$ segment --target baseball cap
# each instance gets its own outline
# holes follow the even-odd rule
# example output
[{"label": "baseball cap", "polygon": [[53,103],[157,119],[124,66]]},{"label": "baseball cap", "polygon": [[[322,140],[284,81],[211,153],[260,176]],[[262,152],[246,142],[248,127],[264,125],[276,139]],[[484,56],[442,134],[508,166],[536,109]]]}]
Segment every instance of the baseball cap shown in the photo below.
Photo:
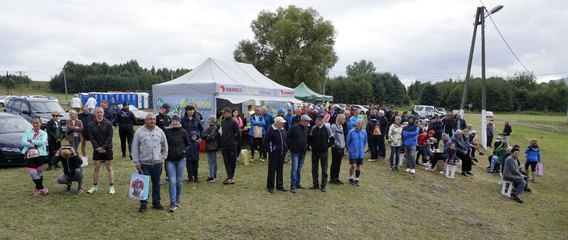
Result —
[{"label": "baseball cap", "polygon": [[311,121],[313,120],[307,115],[302,115],[300,119],[300,120]]},{"label": "baseball cap", "polygon": [[275,119],[274,117],[274,122],[279,122],[284,123],[287,121],[283,119],[285,118],[280,117],[276,117]]},{"label": "baseball cap", "polygon": [[285,113],[285,110],[282,108],[281,107],[278,111],[278,113]]},{"label": "baseball cap", "polygon": [[161,108],[163,108],[169,110],[171,109],[171,106],[169,104],[165,103],[163,104],[162,104]]},{"label": "baseball cap", "polygon": [[288,111],[289,111],[293,110],[293,106],[288,106]]}]

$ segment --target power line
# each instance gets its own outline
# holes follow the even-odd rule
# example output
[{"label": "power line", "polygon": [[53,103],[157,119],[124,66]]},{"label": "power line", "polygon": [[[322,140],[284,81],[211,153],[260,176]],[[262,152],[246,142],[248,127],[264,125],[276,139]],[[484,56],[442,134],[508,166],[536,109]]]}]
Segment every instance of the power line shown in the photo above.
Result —
[{"label": "power line", "polygon": [[[491,14],[489,15],[488,15],[493,25],[497,31],[499,35],[503,41],[514,57],[525,70],[534,78],[536,78],[532,71],[531,71],[524,65],[508,43],[492,18]],[[486,12],[487,12],[487,9],[484,4],[482,0],[480,0],[480,1]]]}]

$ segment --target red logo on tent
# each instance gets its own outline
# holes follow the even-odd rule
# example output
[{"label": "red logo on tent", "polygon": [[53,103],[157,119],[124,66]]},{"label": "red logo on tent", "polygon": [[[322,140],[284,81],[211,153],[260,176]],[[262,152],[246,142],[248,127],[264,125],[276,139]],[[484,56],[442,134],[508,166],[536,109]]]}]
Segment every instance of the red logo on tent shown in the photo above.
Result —
[{"label": "red logo on tent", "polygon": [[225,89],[224,85],[221,85],[220,88],[220,92],[223,93],[225,92]]},{"label": "red logo on tent", "polygon": [[280,92],[281,94],[279,95],[284,95],[284,91],[282,89]]}]

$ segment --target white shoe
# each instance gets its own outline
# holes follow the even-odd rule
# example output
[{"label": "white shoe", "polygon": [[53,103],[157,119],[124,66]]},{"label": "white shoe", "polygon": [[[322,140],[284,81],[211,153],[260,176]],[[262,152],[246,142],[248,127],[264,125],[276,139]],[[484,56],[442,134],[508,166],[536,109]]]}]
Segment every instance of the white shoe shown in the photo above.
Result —
[{"label": "white shoe", "polygon": [[408,168],[404,171],[406,172],[410,172],[410,169]]},{"label": "white shoe", "polygon": [[424,166],[429,167],[432,165],[429,163],[425,163]]},{"label": "white shoe", "polygon": [[410,172],[411,174],[415,174],[415,169],[411,169]]},{"label": "white shoe", "polygon": [[378,160],[375,159],[368,159],[368,162],[374,162]]}]

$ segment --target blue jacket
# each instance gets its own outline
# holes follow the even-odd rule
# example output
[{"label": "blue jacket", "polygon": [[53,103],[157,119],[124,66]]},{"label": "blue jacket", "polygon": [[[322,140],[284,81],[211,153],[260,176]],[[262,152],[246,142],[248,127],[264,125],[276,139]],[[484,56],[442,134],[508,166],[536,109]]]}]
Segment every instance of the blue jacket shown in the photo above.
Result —
[{"label": "blue jacket", "polygon": [[526,157],[527,162],[540,162],[540,152],[538,146],[535,146],[529,145],[525,151]]},{"label": "blue jacket", "polygon": [[403,128],[402,133],[403,142],[403,146],[416,146],[418,142],[418,136],[419,130],[415,123],[413,123]]},{"label": "blue jacket", "polygon": [[197,140],[199,137],[196,131],[193,131],[189,134],[190,138],[190,146],[186,154],[186,160],[189,161],[198,161],[199,159],[199,142],[192,139],[192,136],[198,136]]},{"label": "blue jacket", "polygon": [[274,122],[274,118],[271,114],[267,113],[263,114],[265,115],[262,115],[265,121],[264,129],[265,131],[268,130],[269,126],[270,128]]},{"label": "blue jacket", "polygon": [[[39,133],[35,140],[33,138],[34,134],[34,130],[30,128],[30,130],[25,131],[23,135],[21,140],[21,144],[23,145],[22,153],[25,154],[31,146],[32,147],[37,147],[40,156],[46,156],[49,154],[46,150],[46,146],[48,141],[48,137],[46,132],[42,130],[39,130]],[[27,140],[31,140],[31,144],[29,141]]]},{"label": "blue jacket", "polygon": [[362,129],[358,131],[355,127],[354,129],[350,130],[347,139],[347,143],[346,143],[348,148],[349,158],[357,159],[358,158],[363,158],[365,153],[365,148],[367,141],[367,135],[366,131]]},{"label": "blue jacket", "polygon": [[254,126],[261,126],[263,129],[263,136],[264,136],[266,129],[265,127],[267,124],[263,116],[264,115],[258,115],[254,114],[250,116],[250,120],[251,126],[248,133],[250,137],[251,136],[254,136],[253,127]]}]

